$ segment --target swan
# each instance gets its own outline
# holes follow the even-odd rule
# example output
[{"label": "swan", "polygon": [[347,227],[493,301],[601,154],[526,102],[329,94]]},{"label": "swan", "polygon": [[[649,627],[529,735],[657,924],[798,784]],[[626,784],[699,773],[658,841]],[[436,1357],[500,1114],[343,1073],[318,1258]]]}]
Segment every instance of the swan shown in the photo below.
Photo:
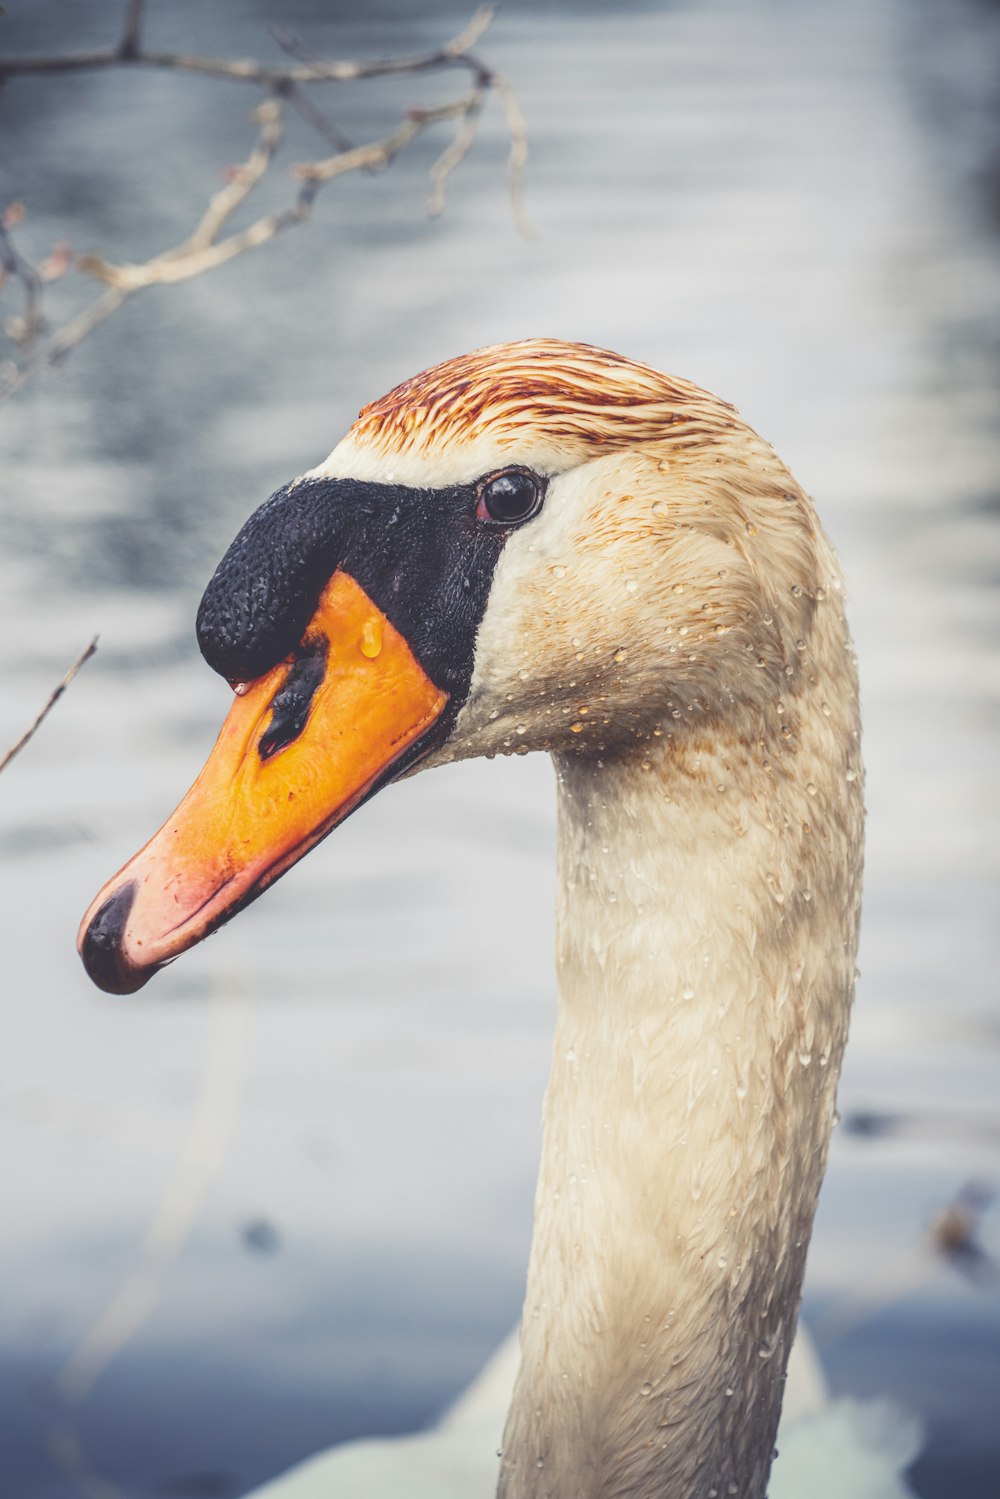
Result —
[{"label": "swan", "polygon": [[[479,350],[422,372],[367,406],[327,460],[275,494],[245,523],[207,586],[196,625],[204,658],[234,686],[234,700],[207,765],[163,828],[99,893],[81,923],[79,948],[90,977],[108,992],[127,993],[235,914],[389,780],[466,757],[548,751],[558,782],[557,1019],[517,1368],[504,1356],[513,1391],[494,1480],[499,1499],[762,1499],[767,1489],[817,1195],[823,1177],[854,986],[864,825],[857,680],[838,564],[810,501],[769,445],[726,403],[693,384],[603,349],[539,338]],[[480,1400],[443,1423],[483,1443]],[[322,1481],[310,1494],[381,1492]]]}]

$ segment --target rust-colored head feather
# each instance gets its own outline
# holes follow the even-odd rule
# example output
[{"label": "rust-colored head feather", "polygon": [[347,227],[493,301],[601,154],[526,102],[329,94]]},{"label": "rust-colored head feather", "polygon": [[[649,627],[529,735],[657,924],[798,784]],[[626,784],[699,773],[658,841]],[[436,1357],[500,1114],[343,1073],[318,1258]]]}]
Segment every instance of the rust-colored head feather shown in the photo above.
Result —
[{"label": "rust-colored head feather", "polygon": [[597,347],[549,339],[533,339],[487,347],[431,367],[409,379],[363,409],[349,434],[356,444],[390,455],[418,452],[439,454],[452,443],[468,444],[486,435],[500,448],[536,437],[555,449],[579,454],[619,448],[669,435],[673,441],[708,440],[732,428],[735,418],[733,408],[688,382]]}]

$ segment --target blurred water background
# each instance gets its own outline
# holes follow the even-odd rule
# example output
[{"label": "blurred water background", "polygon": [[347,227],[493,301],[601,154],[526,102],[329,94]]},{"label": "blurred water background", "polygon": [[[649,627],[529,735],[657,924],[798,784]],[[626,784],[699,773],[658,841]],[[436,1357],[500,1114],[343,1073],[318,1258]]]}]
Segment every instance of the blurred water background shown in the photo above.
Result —
[{"label": "blurred water background", "polygon": [[[1000,692],[1000,99],[1000,7],[985,0],[737,0],[608,6],[515,0],[479,46],[519,92],[531,135],[528,207],[539,237],[518,238],[505,199],[503,123],[494,105],[440,221],[424,217],[425,171],[444,138],[427,141],[386,175],[345,179],[320,197],[312,224],[211,276],[137,299],[79,349],[61,374],[41,376],[5,406],[0,524],[0,745],[13,740],[94,631],[101,650],[0,784],[3,932],[0,1213],[0,1493],[26,1499],[79,1495],[228,1496],[335,1438],[412,1428],[434,1417],[516,1320],[523,1281],[554,998],[550,956],[554,850],[551,771],[543,759],[460,766],[389,789],[253,908],[130,1000],[89,988],[72,947],[77,920],[96,889],[156,828],[199,768],[227,706],[227,688],[199,662],[191,626],[202,587],[241,519],[276,487],[325,455],[363,402],[430,362],[494,340],[541,334],[598,342],[694,379],[734,400],[812,491],[846,566],[862,670],[871,822],[862,975],[832,1157],[810,1260],[805,1308],[836,1391],[890,1394],[921,1414],[927,1437],[913,1480],[924,1499],[1000,1493],[1000,1294],[989,1270],[933,1253],[929,1227],[963,1184],[995,1180],[1000,1126],[998,711]],[[242,86],[171,74],[122,71],[12,80],[1,97],[3,200],[24,199],[23,248],[39,257],[61,236],[119,259],[141,259],[186,233],[224,166],[246,155],[256,94]],[[325,57],[400,52],[436,45],[468,18],[458,0],[347,5],[338,0],[152,4],[151,46],[278,57],[267,24],[282,21]],[[118,31],[114,0],[8,0],[0,40],[11,53],[100,45]],[[355,140],[385,132],[406,104],[450,97],[454,80],[405,78],[326,92],[323,100]],[[985,1255],[1000,1253],[1000,1213],[987,1209],[979,1233]],[[55,1383],[73,1353],[80,1399],[72,1402]],[[291,140],[288,161],[319,154],[305,135]],[[288,198],[284,178],[265,188],[262,202]]]}]

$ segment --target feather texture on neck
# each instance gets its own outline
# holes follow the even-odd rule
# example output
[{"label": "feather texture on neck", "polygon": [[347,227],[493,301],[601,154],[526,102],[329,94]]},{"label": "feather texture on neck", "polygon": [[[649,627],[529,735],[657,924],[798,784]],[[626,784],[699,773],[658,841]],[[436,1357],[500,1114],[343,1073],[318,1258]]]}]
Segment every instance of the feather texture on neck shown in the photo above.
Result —
[{"label": "feather texture on neck", "polygon": [[763,1499],[816,1199],[824,1168],[854,981],[862,818],[856,692],[838,587],[830,586],[816,606],[795,684],[734,734],[731,723],[672,718],[625,756],[558,756],[560,823],[557,957],[560,999],[522,1337],[523,1363],[504,1441],[502,1499],[684,1499],[715,1494]]}]

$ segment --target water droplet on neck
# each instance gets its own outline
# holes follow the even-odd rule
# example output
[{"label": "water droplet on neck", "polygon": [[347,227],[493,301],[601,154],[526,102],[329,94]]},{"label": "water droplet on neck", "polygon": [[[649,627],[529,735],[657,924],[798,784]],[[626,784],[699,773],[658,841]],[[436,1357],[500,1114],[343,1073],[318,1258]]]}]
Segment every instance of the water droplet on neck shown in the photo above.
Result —
[{"label": "water droplet on neck", "polygon": [[626,581],[625,587],[627,592],[634,593],[638,591],[638,585],[637,581],[633,579],[630,579]]}]

